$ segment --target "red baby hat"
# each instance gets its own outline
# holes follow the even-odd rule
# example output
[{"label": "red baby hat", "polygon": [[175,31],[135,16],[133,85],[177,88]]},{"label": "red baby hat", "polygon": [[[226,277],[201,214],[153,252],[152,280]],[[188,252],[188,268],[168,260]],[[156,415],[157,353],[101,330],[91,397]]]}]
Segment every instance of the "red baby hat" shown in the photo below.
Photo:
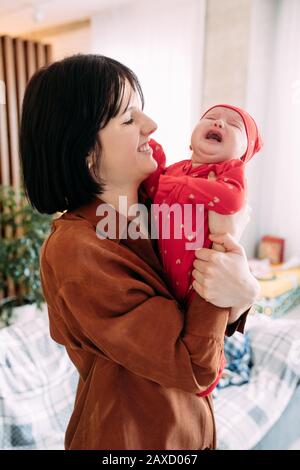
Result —
[{"label": "red baby hat", "polygon": [[251,117],[249,113],[242,109],[237,107],[225,104],[219,104],[213,106],[206,111],[202,116],[202,118],[212,109],[219,107],[223,107],[231,109],[239,113],[243,120],[245,126],[248,142],[247,149],[245,153],[241,158],[244,162],[248,162],[254,155],[256,153],[262,148],[263,142],[254,119]]}]

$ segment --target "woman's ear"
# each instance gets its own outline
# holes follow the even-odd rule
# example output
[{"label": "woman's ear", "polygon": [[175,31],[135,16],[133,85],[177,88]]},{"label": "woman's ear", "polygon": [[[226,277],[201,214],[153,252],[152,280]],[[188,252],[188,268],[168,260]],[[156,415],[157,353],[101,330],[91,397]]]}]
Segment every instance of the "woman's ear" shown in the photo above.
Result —
[{"label": "woman's ear", "polygon": [[88,169],[91,169],[93,162],[93,153],[91,150],[87,155],[86,159],[86,163],[88,167]]}]

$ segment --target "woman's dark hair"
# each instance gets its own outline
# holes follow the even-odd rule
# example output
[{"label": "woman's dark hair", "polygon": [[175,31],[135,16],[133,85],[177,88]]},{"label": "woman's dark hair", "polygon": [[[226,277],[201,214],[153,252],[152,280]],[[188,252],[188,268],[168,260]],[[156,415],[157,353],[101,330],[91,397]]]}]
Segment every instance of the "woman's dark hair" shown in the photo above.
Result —
[{"label": "woman's dark hair", "polygon": [[91,201],[96,194],[101,195],[104,188],[103,181],[92,177],[87,165],[87,155],[92,152],[97,161],[100,156],[101,146],[97,135],[100,129],[104,128],[110,119],[118,114],[124,93],[125,80],[127,79],[133,89],[139,93],[143,107],[144,103],[143,94],[137,77],[129,68],[115,60],[104,56],[78,54],[53,63],[37,71],[28,83],[23,100],[20,133],[20,155],[25,193],[32,206],[42,213],[52,214],[66,210],[72,210]]}]

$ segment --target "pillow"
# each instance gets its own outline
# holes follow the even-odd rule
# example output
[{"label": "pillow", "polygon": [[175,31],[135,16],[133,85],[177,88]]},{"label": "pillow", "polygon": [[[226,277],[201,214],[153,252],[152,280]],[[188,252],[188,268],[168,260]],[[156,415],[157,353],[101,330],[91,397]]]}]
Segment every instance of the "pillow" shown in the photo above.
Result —
[{"label": "pillow", "polygon": [[78,379],[78,375],[63,346],[57,344],[50,338],[47,314],[37,311],[35,317],[27,319],[0,330],[0,449],[63,449],[65,429],[72,411]]},{"label": "pillow", "polygon": [[238,386],[230,386],[219,390],[214,402],[218,441],[217,445],[219,449],[226,449],[243,450],[253,448],[267,433],[279,418],[286,408],[300,380],[300,321],[284,318],[273,320],[264,315],[258,314],[248,318],[246,325],[246,331],[248,332],[251,346],[253,366],[252,365],[249,382]]},{"label": "pillow", "polygon": [[249,381],[252,363],[251,360],[251,351],[249,335],[247,333],[243,334],[236,332],[232,337],[225,337],[224,344],[224,351],[226,359],[226,365],[217,387],[219,389],[232,385],[240,385]]},{"label": "pillow", "polygon": [[249,317],[249,321],[246,330],[249,335],[252,351],[252,358],[256,370],[263,368],[269,364],[272,369],[278,366],[288,368],[300,377],[300,319],[292,319],[283,317],[278,319],[273,319],[261,314],[256,314],[253,318]]}]

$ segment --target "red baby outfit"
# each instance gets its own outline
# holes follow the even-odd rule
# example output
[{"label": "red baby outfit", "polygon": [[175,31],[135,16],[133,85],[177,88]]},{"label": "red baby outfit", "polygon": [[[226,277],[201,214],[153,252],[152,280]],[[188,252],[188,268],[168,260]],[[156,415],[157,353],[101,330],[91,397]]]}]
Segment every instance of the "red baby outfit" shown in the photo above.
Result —
[{"label": "red baby outfit", "polygon": [[[203,247],[210,248],[213,243],[209,240],[208,211],[213,210],[223,215],[237,213],[244,205],[246,194],[246,182],[244,172],[244,166],[261,147],[262,143],[256,124],[252,117],[245,111],[232,106],[222,104],[213,107],[226,107],[237,111],[243,119],[248,139],[248,145],[244,156],[240,159],[234,159],[219,163],[205,164],[193,167],[191,159],[181,161],[166,168],[166,158],[161,146],[153,140],[149,142],[153,150],[153,156],[158,164],[157,170],[142,183],[146,192],[155,204],[166,204],[170,206],[176,203],[181,206],[182,213],[187,215],[186,220],[175,219],[171,210],[156,215],[159,225],[158,242],[162,261],[172,290],[177,299],[184,304],[190,302],[193,291],[190,287],[192,280],[191,272],[193,268],[194,254],[194,249],[187,249],[186,243],[201,240],[197,248]],[[163,232],[169,224],[170,228],[170,237],[163,236]],[[184,204],[190,205],[191,214],[184,209]],[[201,207],[196,208],[202,204],[203,219],[201,222]],[[196,225],[197,219],[197,210],[200,223]],[[175,232],[179,234],[178,238],[173,237]],[[209,177],[213,173],[215,177]]]},{"label": "red baby outfit", "polygon": [[[156,220],[158,224],[158,244],[162,261],[172,292],[182,305],[188,306],[195,292],[192,287],[192,278],[193,262],[195,258],[194,249],[202,247],[211,248],[212,243],[209,239],[208,211],[212,210],[223,215],[236,213],[244,206],[246,193],[246,181],[244,172],[245,162],[249,161],[255,153],[260,150],[262,143],[256,124],[252,117],[245,111],[232,106],[222,104],[213,107],[225,107],[237,111],[243,119],[248,139],[247,150],[242,158],[229,160],[220,163],[204,164],[193,167],[191,159],[181,161],[166,168],[166,158],[161,146],[152,139],[149,143],[153,150],[153,156],[158,164],[157,170],[143,182],[144,189],[153,202],[159,205],[165,204],[169,207],[177,203],[181,209],[182,218],[175,216],[173,211],[166,208],[166,212],[154,211]],[[219,377],[205,394],[209,394],[217,384],[225,364],[225,358],[222,357]],[[196,242],[193,249],[187,249],[187,243],[191,243]],[[167,236],[166,227],[170,228],[170,237]],[[189,214],[186,210],[185,204],[189,205]]]}]

